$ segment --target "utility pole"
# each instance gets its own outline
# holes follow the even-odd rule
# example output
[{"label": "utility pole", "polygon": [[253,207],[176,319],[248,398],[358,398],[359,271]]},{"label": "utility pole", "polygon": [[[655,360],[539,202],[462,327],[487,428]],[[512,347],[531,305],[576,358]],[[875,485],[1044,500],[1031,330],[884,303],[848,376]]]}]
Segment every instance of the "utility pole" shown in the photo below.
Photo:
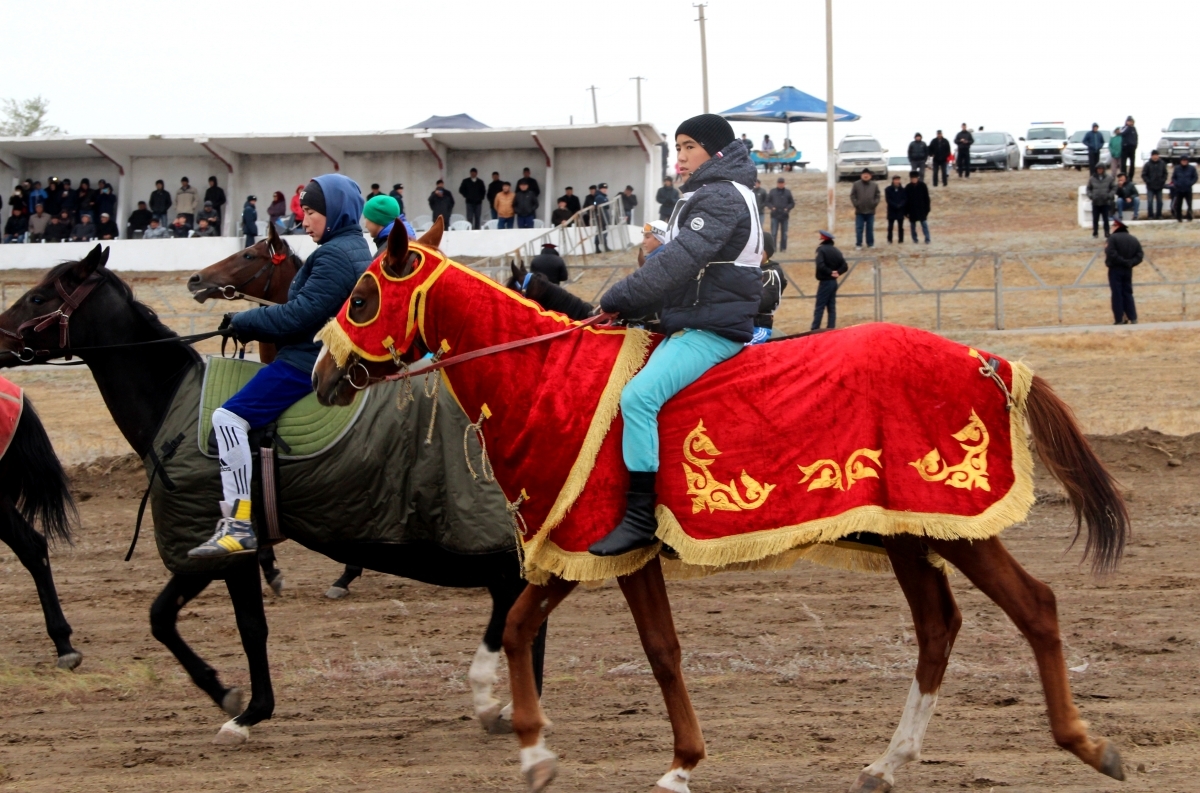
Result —
[{"label": "utility pole", "polygon": [[649,78],[638,76],[629,79],[637,81],[637,120],[640,124],[642,120],[641,82]]},{"label": "utility pole", "polygon": [[591,92],[592,96],[593,111],[594,119],[594,123],[598,124],[598,115],[596,99],[596,93],[597,87],[593,85],[586,89]]},{"label": "utility pole", "polygon": [[709,99],[706,44],[705,11],[707,3],[701,3],[692,5],[699,9],[699,16],[697,20],[700,24],[701,63],[702,69],[703,101],[703,113],[709,113]]},{"label": "utility pole", "polygon": [[832,0],[825,0],[826,20],[826,46],[827,92],[826,109],[827,152],[827,230],[834,234],[836,217],[835,204],[835,192],[837,180],[836,157],[834,146],[834,93],[832,15]]}]

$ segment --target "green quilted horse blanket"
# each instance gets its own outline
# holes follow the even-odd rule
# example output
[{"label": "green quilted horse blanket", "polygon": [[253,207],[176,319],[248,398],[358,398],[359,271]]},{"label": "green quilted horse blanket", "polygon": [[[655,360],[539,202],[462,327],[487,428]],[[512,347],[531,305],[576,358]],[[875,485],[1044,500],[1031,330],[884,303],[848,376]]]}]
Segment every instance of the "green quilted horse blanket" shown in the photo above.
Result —
[{"label": "green quilted horse blanket", "polygon": [[[425,396],[425,377],[412,378],[414,402],[404,400],[405,386],[400,382],[381,384],[360,393],[354,403],[344,408],[321,408],[312,394],[295,404],[277,421],[276,432],[287,446],[277,448],[279,524],[286,536],[316,550],[326,543],[430,543],[456,554],[484,554],[514,549],[515,536],[500,487],[473,477],[464,455],[464,437],[475,461],[481,456],[475,434],[467,432],[469,421],[446,389],[438,389],[434,397]],[[232,560],[189,560],[187,551],[210,537],[218,519],[221,494],[218,462],[207,447],[212,411],[250,379],[261,363],[215,357],[186,374],[155,437],[155,451],[178,440],[174,452],[161,461],[172,490],[162,476],[152,476],[155,461],[148,455],[143,462],[152,481],[150,497],[155,539],[162,560],[173,573],[220,573]],[[260,477],[255,475],[253,494],[255,505],[262,505]]]}]

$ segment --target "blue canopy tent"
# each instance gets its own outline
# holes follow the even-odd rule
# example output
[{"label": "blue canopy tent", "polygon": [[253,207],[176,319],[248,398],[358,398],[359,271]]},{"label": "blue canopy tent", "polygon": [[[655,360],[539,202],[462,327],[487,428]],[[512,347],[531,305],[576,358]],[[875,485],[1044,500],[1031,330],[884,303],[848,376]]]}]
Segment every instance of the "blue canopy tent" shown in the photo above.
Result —
[{"label": "blue canopy tent", "polygon": [[[790,123],[794,121],[799,122],[826,122],[826,102],[791,86],[784,86],[775,91],[720,113],[721,116],[731,121],[782,122],[788,125],[785,137],[790,138]],[[858,121],[861,116],[834,106],[834,121]]]}]

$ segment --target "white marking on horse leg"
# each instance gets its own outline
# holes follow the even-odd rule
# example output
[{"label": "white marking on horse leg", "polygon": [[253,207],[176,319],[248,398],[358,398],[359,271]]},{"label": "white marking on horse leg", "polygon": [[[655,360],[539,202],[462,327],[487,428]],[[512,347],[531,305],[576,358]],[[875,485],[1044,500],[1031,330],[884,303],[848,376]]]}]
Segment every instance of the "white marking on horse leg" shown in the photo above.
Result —
[{"label": "white marking on horse leg", "polygon": [[472,691],[474,708],[477,716],[499,705],[499,701],[494,698],[492,692],[493,687],[497,681],[497,669],[500,655],[499,651],[494,652],[488,649],[486,644],[481,644],[478,648],[470,668],[468,677]]},{"label": "white marking on horse leg", "polygon": [[894,784],[894,773],[905,764],[919,759],[924,735],[937,702],[937,693],[922,694],[915,678],[911,685],[903,715],[885,755],[866,768],[865,773],[881,778],[889,784]]},{"label": "white marking on horse leg", "polygon": [[546,748],[544,737],[539,736],[538,742],[533,746],[521,748],[520,752],[521,768],[522,773],[526,773],[539,763],[548,760],[557,760],[557,755]]},{"label": "white marking on horse leg", "polygon": [[234,720],[230,720],[223,725],[213,740],[213,744],[218,744],[231,745],[244,743],[249,740],[250,733],[249,728],[239,724]]},{"label": "white marking on horse leg", "polygon": [[690,772],[681,768],[674,768],[657,781],[656,788],[668,791],[672,793],[691,793],[688,784],[690,777]]}]

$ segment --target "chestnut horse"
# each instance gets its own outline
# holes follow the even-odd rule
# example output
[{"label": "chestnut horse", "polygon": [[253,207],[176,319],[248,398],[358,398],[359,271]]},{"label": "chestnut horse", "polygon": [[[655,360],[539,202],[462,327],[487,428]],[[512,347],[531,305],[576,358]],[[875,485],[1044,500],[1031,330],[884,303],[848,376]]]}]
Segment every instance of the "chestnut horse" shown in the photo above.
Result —
[{"label": "chestnut horse", "polygon": [[[446,348],[440,330],[456,338],[453,354],[438,365],[446,366],[459,356],[465,363],[444,373],[457,394],[469,386],[477,401],[485,395],[495,411],[514,404],[515,399],[535,400],[540,381],[537,362],[554,355],[532,347],[502,354],[527,366],[521,377],[480,379],[470,356],[499,342],[518,343],[472,320],[470,316],[511,314],[514,326],[562,327],[560,323],[538,322],[539,314],[517,295],[446,259],[430,265],[431,251],[411,249],[403,235],[391,235],[377,275],[370,270],[360,279],[338,319],[321,334],[328,342],[342,338],[346,342],[338,354],[322,353],[313,372],[318,398],[326,404],[349,404],[357,387],[392,375],[425,350]],[[918,664],[901,721],[885,754],[861,772],[851,791],[890,791],[897,769],[918,757],[961,619],[945,574],[928,562],[931,550],[957,568],[1010,617],[1032,647],[1044,689],[1054,741],[1093,768],[1113,778],[1124,779],[1120,754],[1107,739],[1093,739],[1072,700],[1052,590],[1025,571],[996,536],[983,540],[946,540],[899,533],[881,539],[912,613],[919,645]],[[1111,571],[1120,560],[1128,530],[1128,512],[1113,480],[1089,446],[1070,411],[1043,380],[1035,377],[1026,399],[1027,417],[1039,455],[1049,472],[1063,485],[1075,511],[1077,533],[1087,524],[1086,552],[1098,572]],[[674,734],[674,755],[669,771],[657,783],[657,792],[686,793],[692,769],[706,756],[704,740],[683,680],[680,650],[658,557],[652,555],[642,568],[618,578],[652,668],[662,690]],[[522,770],[533,793],[546,789],[556,773],[556,756],[545,747],[542,731],[546,723],[533,682],[530,643],[543,619],[576,588],[577,582],[552,575],[546,583],[529,586],[510,614],[504,640],[514,701],[513,726],[520,740]],[[350,333],[359,327],[391,344],[390,357],[358,354]],[[554,456],[536,445],[523,449],[526,455]],[[398,307],[396,313],[381,310],[385,304]],[[438,299],[448,289],[455,299]]]}]

